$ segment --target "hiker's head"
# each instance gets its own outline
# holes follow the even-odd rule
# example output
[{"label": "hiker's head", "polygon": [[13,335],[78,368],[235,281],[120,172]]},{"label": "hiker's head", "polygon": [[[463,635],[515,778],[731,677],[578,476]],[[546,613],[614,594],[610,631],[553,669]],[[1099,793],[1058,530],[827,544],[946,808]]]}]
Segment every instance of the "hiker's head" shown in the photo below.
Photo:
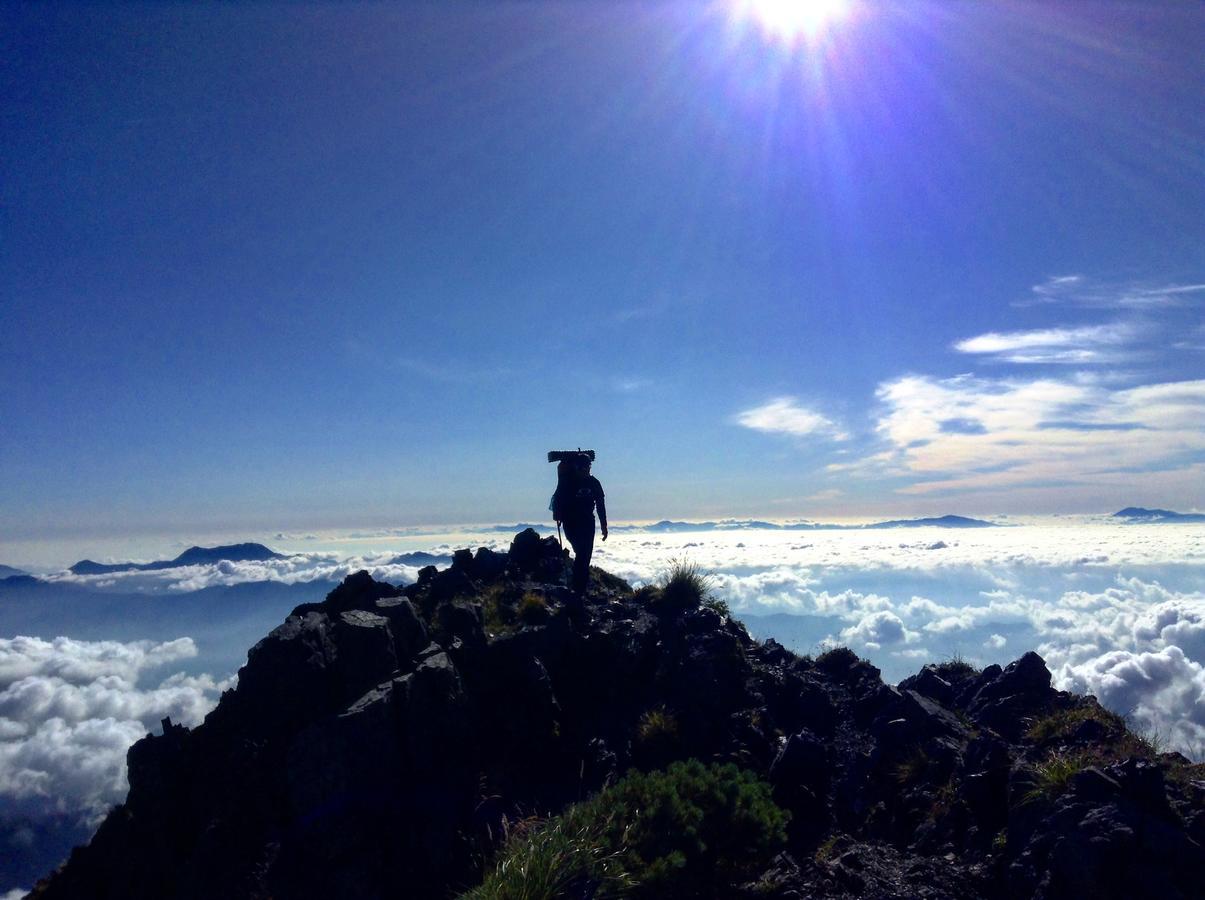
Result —
[{"label": "hiker's head", "polygon": [[575,458],[576,468],[581,474],[585,475],[590,473],[592,462],[588,454],[583,453],[577,455]]}]

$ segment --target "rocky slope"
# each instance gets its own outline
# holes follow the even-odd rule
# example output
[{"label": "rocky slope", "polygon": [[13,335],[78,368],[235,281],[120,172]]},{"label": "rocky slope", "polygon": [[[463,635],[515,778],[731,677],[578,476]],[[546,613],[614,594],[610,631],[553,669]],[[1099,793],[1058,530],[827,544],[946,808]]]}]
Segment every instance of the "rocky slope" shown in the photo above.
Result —
[{"label": "rocky slope", "polygon": [[628,585],[595,569],[590,599],[576,606],[565,588],[565,560],[556,542],[527,531],[517,535],[508,553],[459,551],[448,570],[423,569],[417,582],[401,590],[359,572],[319,603],[302,605],[251,651],[235,688],[195,730],[170,724],[129,750],[129,799],[110,814],[92,841],[34,890],[39,898],[445,898],[476,883],[508,819],[557,811],[635,768],[653,769],[684,757],[737,762],[772,783],[775,801],[792,813],[788,848],[758,880],[738,890],[751,897],[1193,897],[1205,882],[1205,772],[1177,755],[1160,755],[1090,699],[1054,691],[1044,662],[1035,654],[979,672],[959,663],[926,668],[897,687],[883,684],[877,669],[843,649],[801,659],[773,642],[758,643],[720,610]]}]

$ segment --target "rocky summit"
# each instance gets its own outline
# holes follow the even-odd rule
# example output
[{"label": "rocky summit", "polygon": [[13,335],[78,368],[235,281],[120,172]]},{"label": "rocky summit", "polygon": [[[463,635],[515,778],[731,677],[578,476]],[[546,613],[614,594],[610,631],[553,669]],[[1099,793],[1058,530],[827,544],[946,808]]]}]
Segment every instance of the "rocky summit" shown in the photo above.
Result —
[{"label": "rocky summit", "polygon": [[[349,577],[322,602],[302,605],[251,650],[237,682],[200,726],[190,729],[169,722],[128,751],[129,798],[111,812],[90,843],[34,888],[39,898],[447,898],[480,884],[514,823],[554,815],[636,771],[655,772],[682,758],[734,764],[756,776],[789,819],[782,841],[759,868],[712,890],[712,896],[776,898],[1185,898],[1202,896],[1205,873],[1205,769],[1136,735],[1093,699],[1054,690],[1044,661],[1036,654],[980,671],[958,661],[928,666],[896,687],[883,683],[878,669],[843,648],[801,658],[771,640],[759,644],[719,604],[686,591],[630,586],[595,568],[585,602],[566,590],[566,556],[556,542],[528,530],[516,535],[508,553],[460,550],[446,569],[427,568],[405,589],[375,581],[364,571]],[[558,895],[590,898],[596,889],[579,878]]]}]

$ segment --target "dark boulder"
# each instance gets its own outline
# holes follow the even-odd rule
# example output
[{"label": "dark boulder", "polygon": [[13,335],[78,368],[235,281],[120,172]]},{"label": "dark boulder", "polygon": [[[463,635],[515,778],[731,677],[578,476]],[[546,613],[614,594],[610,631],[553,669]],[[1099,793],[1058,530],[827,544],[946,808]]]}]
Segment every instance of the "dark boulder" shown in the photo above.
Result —
[{"label": "dark boulder", "polygon": [[950,682],[938,674],[935,666],[926,664],[918,674],[902,681],[898,685],[900,689],[913,691],[947,706],[951,706],[954,702],[956,693],[954,688]]}]

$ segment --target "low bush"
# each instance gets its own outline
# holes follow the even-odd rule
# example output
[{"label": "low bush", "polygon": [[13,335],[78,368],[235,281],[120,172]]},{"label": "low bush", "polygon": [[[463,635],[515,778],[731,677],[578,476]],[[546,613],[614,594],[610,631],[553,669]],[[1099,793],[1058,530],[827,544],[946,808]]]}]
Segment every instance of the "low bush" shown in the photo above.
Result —
[{"label": "low bush", "polygon": [[533,592],[526,592],[519,601],[516,612],[517,619],[526,624],[530,624],[544,621],[548,618],[550,613],[547,601],[543,595]]},{"label": "low bush", "polygon": [[1059,711],[1036,720],[1026,732],[1026,737],[1036,743],[1042,744],[1056,742],[1070,739],[1083,723],[1089,721],[1098,722],[1109,731],[1119,733],[1125,730],[1124,722],[1121,717],[1096,705],[1086,705],[1073,709]]},{"label": "low bush", "polygon": [[934,671],[945,680],[954,683],[979,675],[980,671],[964,659],[960,653],[956,653],[949,658],[933,666]]},{"label": "low bush", "polygon": [[720,598],[713,595],[705,597],[701,604],[704,607],[713,610],[721,616],[727,618],[731,618],[731,612],[727,602]]},{"label": "low bush", "polygon": [[788,814],[772,803],[769,785],[731,764],[706,766],[692,759],[653,773],[634,773],[527,834],[509,839],[494,870],[480,887],[464,896],[476,900],[540,900],[558,897],[604,897],[624,894],[649,897],[728,897],[732,884],[760,870],[785,843]]},{"label": "low bush", "polygon": [[676,739],[679,732],[679,725],[676,718],[662,706],[647,711],[642,715],[637,726],[637,741],[644,743],[666,739]]},{"label": "low bush", "polygon": [[461,895],[461,900],[559,900],[563,898],[590,898],[602,900],[627,896],[634,884],[625,868],[618,849],[608,847],[603,837],[604,821],[585,823],[566,815],[543,822],[525,822],[511,832],[493,870],[481,885]]},{"label": "low bush", "polygon": [[696,608],[712,598],[712,578],[697,564],[685,559],[671,560],[669,571],[663,576],[660,584],[661,592],[660,602],[663,607],[672,611],[682,611]]},{"label": "low bush", "polygon": [[1034,770],[1034,785],[1025,795],[1023,799],[1024,803],[1054,800],[1066,791],[1071,777],[1095,762],[1088,754],[1064,754],[1056,753],[1050,755],[1045,761],[1037,765]]}]

